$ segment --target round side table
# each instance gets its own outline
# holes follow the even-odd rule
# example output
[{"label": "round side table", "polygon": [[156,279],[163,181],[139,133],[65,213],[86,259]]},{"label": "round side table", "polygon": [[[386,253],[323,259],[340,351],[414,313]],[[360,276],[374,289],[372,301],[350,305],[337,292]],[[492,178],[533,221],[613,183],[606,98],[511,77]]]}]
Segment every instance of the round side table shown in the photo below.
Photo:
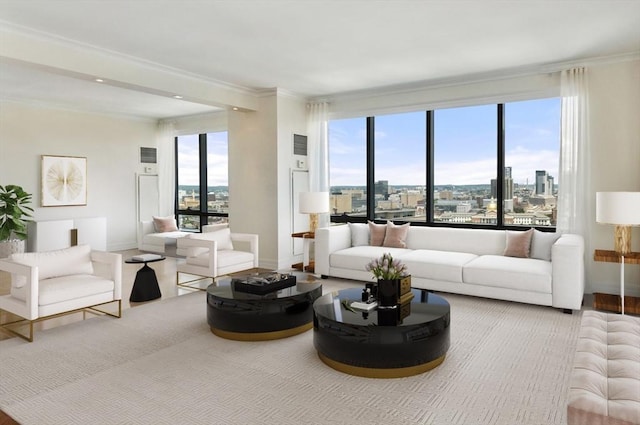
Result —
[{"label": "round side table", "polygon": [[162,257],[149,260],[140,260],[132,258],[126,259],[124,263],[133,264],[143,264],[143,266],[138,270],[129,300],[131,302],[143,302],[153,300],[161,297],[161,293],[155,272],[152,268],[148,266],[148,263],[156,262],[165,260],[167,258],[163,256]]}]

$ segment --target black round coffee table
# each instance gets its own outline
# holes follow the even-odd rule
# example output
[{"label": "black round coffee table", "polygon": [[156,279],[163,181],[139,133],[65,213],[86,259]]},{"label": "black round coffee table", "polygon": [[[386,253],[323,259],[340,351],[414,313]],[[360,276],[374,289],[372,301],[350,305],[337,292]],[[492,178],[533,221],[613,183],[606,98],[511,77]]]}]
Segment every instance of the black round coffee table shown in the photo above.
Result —
[{"label": "black round coffee table", "polygon": [[313,327],[313,302],[322,295],[322,285],[311,276],[304,273],[294,273],[297,278],[297,285],[261,295],[238,291],[233,287],[231,277],[221,278],[207,288],[207,320],[212,332],[216,335],[228,339],[247,341],[271,340],[292,336],[307,331]]},{"label": "black round coffee table", "polygon": [[378,326],[378,311],[365,312],[348,308],[342,302],[360,301],[362,289],[354,288],[326,294],[314,302],[314,345],[321,360],[334,369],[353,375],[376,378],[394,378],[416,375],[434,368],[443,362],[450,343],[450,307],[447,301],[438,295],[413,289],[414,297],[410,305],[410,313],[394,326]]}]

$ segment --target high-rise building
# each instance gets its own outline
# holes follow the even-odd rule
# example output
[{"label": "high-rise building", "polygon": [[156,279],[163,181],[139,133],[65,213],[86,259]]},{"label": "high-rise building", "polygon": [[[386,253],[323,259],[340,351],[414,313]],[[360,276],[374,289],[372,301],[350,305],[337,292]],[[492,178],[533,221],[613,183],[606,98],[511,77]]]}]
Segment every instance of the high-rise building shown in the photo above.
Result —
[{"label": "high-rise building", "polygon": [[[503,187],[504,195],[504,199],[509,199],[513,198],[513,190],[512,167],[505,167],[504,172],[504,182]],[[497,186],[497,179],[491,179],[491,197],[498,199]]]},{"label": "high-rise building", "polygon": [[536,177],[535,194],[539,196],[552,196],[554,187],[554,180],[553,176],[548,175],[547,171],[543,170],[536,170]]},{"label": "high-rise building", "polygon": [[536,174],[535,193],[537,195],[544,195],[546,192],[547,176],[547,172],[543,170],[536,170]]},{"label": "high-rise building", "polygon": [[374,192],[377,196],[378,194],[383,195],[384,199],[388,199],[389,192],[389,188],[388,181],[386,180],[381,180],[377,182],[376,183],[375,181]]}]

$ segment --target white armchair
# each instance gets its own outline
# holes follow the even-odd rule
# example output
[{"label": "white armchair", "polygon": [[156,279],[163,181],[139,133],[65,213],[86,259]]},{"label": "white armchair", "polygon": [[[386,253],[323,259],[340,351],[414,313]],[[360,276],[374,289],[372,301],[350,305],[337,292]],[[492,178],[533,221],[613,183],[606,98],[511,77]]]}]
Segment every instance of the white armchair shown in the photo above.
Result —
[{"label": "white armchair", "polygon": [[[216,277],[258,267],[259,261],[258,249],[259,239],[258,234],[236,233],[231,233],[228,227],[218,230],[195,234],[177,240],[178,248],[187,251],[186,258],[177,263],[177,285],[200,290],[189,284],[195,281],[202,280],[202,277],[211,278],[214,282]],[[180,273],[199,276],[201,277],[184,282],[180,282]]]},{"label": "white armchair", "polygon": [[[121,254],[98,251],[91,251],[90,245],[80,245],[53,251],[14,254],[7,259],[0,260],[0,270],[11,273],[11,289],[8,295],[0,296],[0,309],[20,317],[21,319],[0,324],[0,328],[29,341],[33,341],[33,323],[64,314],[85,310],[93,311],[121,318],[122,278],[122,258]],[[117,313],[100,310],[94,307],[117,301]],[[12,329],[23,324],[29,324],[29,332],[28,337]]]}]

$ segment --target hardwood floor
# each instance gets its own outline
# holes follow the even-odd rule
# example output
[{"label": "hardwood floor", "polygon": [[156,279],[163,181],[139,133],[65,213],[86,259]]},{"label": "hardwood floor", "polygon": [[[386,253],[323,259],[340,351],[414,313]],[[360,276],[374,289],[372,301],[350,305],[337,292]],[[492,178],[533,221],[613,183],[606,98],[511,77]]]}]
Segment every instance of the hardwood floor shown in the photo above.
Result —
[{"label": "hardwood floor", "polygon": [[[150,267],[154,269],[157,277],[162,295],[159,299],[142,303],[129,302],[129,298],[137,272],[142,265],[123,263],[128,258],[141,252],[136,249],[118,252],[123,255],[122,306],[123,310],[152,302],[193,292],[194,290],[176,286],[176,264],[180,259],[173,257],[167,257],[164,261],[149,263]],[[34,325],[34,337],[36,340],[38,331],[66,324],[83,319],[83,313],[80,312],[39,322]],[[9,273],[0,272],[0,296],[10,293],[11,278]],[[4,323],[17,319],[16,316],[0,311],[0,321]],[[211,279],[202,279],[193,283],[204,288],[211,283]],[[0,340],[16,337],[0,329]],[[180,275],[181,282],[198,278],[196,276],[184,275]]]}]

